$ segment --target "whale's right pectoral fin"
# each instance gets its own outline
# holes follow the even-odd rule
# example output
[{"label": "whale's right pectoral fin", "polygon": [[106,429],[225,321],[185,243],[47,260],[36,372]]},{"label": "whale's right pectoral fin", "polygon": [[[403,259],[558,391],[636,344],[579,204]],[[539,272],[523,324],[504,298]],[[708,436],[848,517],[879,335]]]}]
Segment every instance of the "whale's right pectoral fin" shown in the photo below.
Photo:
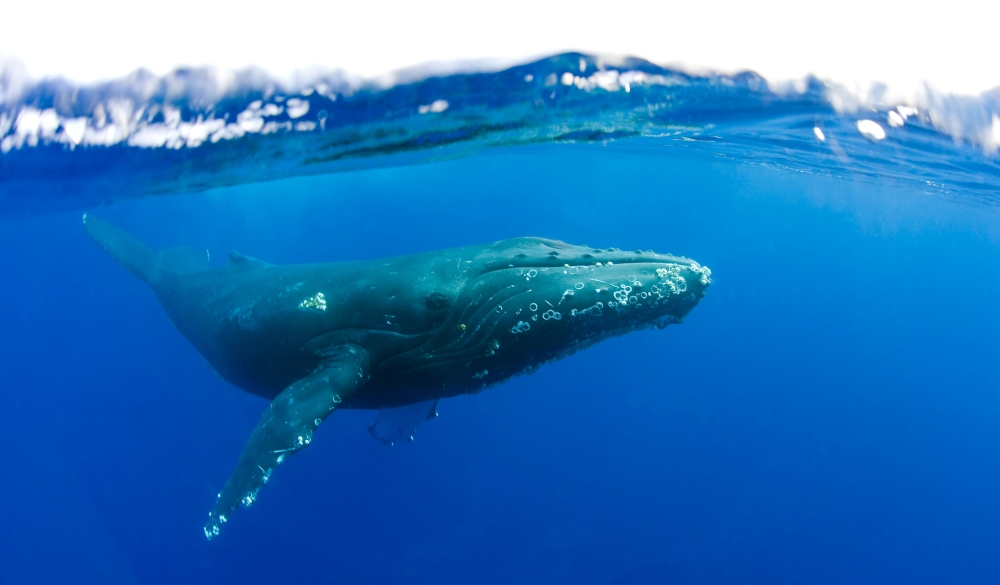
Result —
[{"label": "whale's right pectoral fin", "polygon": [[434,419],[438,416],[437,408],[438,400],[434,399],[394,408],[383,408],[376,419],[368,428],[369,432],[378,440],[384,444],[391,446],[400,441],[405,440],[412,441],[416,429],[422,422]]},{"label": "whale's right pectoral fin", "polygon": [[290,385],[272,401],[260,419],[241,454],[237,465],[222,490],[205,526],[205,534],[208,539],[215,538],[231,513],[242,503],[248,507],[255,501],[258,491],[268,480],[272,472],[291,454],[309,445],[314,431],[341,402],[357,392],[368,378],[369,360],[367,352],[357,345],[349,344],[328,348],[323,351],[323,364],[313,374]]}]

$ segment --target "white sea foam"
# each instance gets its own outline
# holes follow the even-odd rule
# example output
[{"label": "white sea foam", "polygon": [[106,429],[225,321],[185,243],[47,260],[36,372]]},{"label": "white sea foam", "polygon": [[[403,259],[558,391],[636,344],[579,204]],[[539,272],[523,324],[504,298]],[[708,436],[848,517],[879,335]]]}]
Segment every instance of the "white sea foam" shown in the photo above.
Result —
[{"label": "white sea foam", "polygon": [[[85,84],[59,79],[32,80],[15,60],[0,61],[0,156],[4,156],[5,173],[0,178],[0,199],[25,207],[35,199],[53,201],[69,193],[79,201],[105,200],[108,184],[123,183],[131,195],[178,192],[306,174],[344,171],[371,165],[391,165],[471,152],[477,148],[547,142],[606,142],[633,137],[678,144],[691,151],[709,149],[715,155],[820,173],[845,172],[992,200],[1000,176],[997,153],[1000,145],[1000,88],[975,97],[944,93],[926,84],[908,97],[882,84],[848,86],[811,77],[792,82],[772,82],[755,72],[696,74],[634,58],[566,52],[492,74],[484,63],[477,74],[434,78],[445,71],[439,64],[373,80],[314,67],[283,79],[258,68],[227,70],[216,67],[182,68],[161,76],[142,70],[115,81]],[[60,172],[36,173],[39,159]],[[181,149],[199,149],[198,153],[171,153]],[[753,127],[755,139],[747,139],[746,128]],[[104,169],[99,173],[81,171],[86,168]]]},{"label": "white sea foam", "polygon": [[[265,88],[265,93],[337,95],[364,87],[386,88],[439,75],[463,72],[492,72],[502,63],[497,60],[437,62],[412,67],[370,79],[336,70],[315,67],[294,71],[284,77],[272,75],[260,68],[249,68],[237,71],[214,67],[175,70],[162,77],[142,69],[112,83],[133,97],[108,101],[98,106],[92,119],[70,116],[58,117],[52,109],[40,109],[27,105],[14,111],[9,108],[37,85],[18,58],[0,57],[0,109],[9,110],[0,114],[0,151],[4,152],[43,141],[56,141],[71,145],[109,145],[122,142],[141,147],[190,147],[255,133],[266,134],[285,130],[310,131],[322,126],[313,121],[296,124],[269,122],[265,119],[285,111],[292,120],[307,114],[309,102],[294,97],[282,106],[270,104],[258,111],[252,104],[233,121],[205,119],[180,120],[180,112],[164,112],[164,122],[150,125],[138,118],[137,106],[166,84],[169,93],[192,104],[209,104],[247,88]],[[906,117],[923,111],[936,129],[960,141],[980,146],[987,154],[994,155],[1000,150],[1000,87],[974,96],[946,92],[925,82],[906,89],[881,83],[845,83],[820,79],[831,106],[838,112],[863,118],[868,111],[896,107],[883,122],[894,129],[904,125]],[[684,78],[631,71],[605,70],[587,71],[581,70],[559,74],[547,83],[575,86],[581,90],[629,91],[633,85],[684,85]],[[806,91],[812,78],[774,81],[759,77],[754,82],[786,96]],[[617,55],[602,55],[597,60],[609,67],[622,66],[627,58]],[[420,107],[420,113],[440,112],[447,108],[447,101],[438,100]],[[63,80],[52,82],[85,88],[93,86]],[[705,75],[705,69],[687,72]]]}]

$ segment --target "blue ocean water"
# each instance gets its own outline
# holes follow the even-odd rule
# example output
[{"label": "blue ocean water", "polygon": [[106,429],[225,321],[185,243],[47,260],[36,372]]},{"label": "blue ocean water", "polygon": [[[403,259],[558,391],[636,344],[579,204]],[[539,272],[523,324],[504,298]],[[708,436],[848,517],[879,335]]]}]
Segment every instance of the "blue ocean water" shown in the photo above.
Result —
[{"label": "blue ocean water", "polygon": [[[396,130],[366,126],[351,141],[335,134],[335,149],[409,132],[406,140],[336,159],[345,166],[312,168],[280,153],[313,151],[321,130],[260,133],[189,146],[72,145],[8,126],[6,137],[26,137],[0,157],[2,380],[0,495],[0,580],[5,583],[253,583],[257,582],[430,583],[776,583],[996,583],[1000,484],[1000,307],[1000,212],[993,206],[1000,178],[995,157],[914,114],[899,128],[886,123],[893,106],[862,114],[837,112],[821,89],[748,107],[748,74],[742,94],[710,79],[679,120],[630,119],[616,101],[626,92],[561,83],[537,91],[561,91],[578,105],[540,114],[505,133],[463,120],[443,121],[476,87],[463,76],[337,96],[337,104],[366,99],[356,115],[385,121],[392,97],[415,110],[391,120]],[[253,508],[235,514],[220,537],[206,542],[201,525],[266,403],[222,381],[173,327],[147,286],[123,270],[86,237],[79,216],[103,202],[97,213],[154,246],[207,246],[217,266],[231,249],[276,263],[369,259],[533,234],[574,243],[678,253],[712,267],[714,285],[682,325],[618,337],[480,394],[441,401],[438,418],[420,426],[414,442],[385,447],[365,432],[376,412],[338,411],[270,482]],[[887,138],[873,142],[855,129],[862,115],[883,125]],[[504,117],[499,102],[522,103],[498,89],[479,119]],[[481,132],[459,140],[435,140],[446,126]],[[629,112],[655,110],[651,93]],[[699,87],[690,79],[648,91]]]}]

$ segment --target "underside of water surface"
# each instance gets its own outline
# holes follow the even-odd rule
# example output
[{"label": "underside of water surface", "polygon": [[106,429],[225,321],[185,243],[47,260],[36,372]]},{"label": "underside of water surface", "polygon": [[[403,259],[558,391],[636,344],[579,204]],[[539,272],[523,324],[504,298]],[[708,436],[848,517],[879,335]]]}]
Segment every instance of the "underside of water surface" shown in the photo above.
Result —
[{"label": "underside of water surface", "polygon": [[294,84],[278,82],[259,70],[228,73],[207,69],[179,70],[163,78],[141,71],[121,80],[82,86],[58,79],[32,83],[0,70],[0,212],[3,216],[85,208],[122,199],[192,191],[306,175],[417,163],[468,155],[491,148],[554,142],[624,142],[653,156],[671,157],[678,150],[807,173],[894,182],[941,196],[993,205],[1000,185],[1000,170],[996,150],[1000,135],[1000,95],[995,91],[973,99],[940,95],[929,90],[920,104],[889,103],[876,88],[860,96],[842,87],[814,79],[773,87],[753,71],[732,75],[692,75],[633,58],[615,60],[571,52],[497,72],[430,77],[387,87],[361,82],[340,73],[314,76]]}]

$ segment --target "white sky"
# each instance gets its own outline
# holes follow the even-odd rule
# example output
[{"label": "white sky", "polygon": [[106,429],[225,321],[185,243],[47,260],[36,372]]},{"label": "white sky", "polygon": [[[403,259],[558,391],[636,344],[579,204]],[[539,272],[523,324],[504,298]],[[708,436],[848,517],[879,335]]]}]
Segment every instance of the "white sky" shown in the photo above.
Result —
[{"label": "white sky", "polygon": [[343,69],[367,78],[431,61],[486,59],[505,64],[566,50],[636,55],[661,64],[730,71],[750,67],[771,80],[798,79],[808,73],[845,83],[880,80],[903,92],[912,91],[922,80],[951,93],[977,93],[1000,85],[1000,2],[993,0],[953,0],[935,3],[859,1],[816,2],[771,0],[656,2],[619,0],[564,2],[513,0],[432,0],[403,2],[379,0],[315,0],[259,1],[169,0],[161,2],[110,0],[4,0],[0,14],[0,55],[21,59],[33,77],[61,75],[80,81],[115,78],[142,66],[162,75],[177,65],[213,65],[231,69],[255,64],[281,76],[313,65]]}]

